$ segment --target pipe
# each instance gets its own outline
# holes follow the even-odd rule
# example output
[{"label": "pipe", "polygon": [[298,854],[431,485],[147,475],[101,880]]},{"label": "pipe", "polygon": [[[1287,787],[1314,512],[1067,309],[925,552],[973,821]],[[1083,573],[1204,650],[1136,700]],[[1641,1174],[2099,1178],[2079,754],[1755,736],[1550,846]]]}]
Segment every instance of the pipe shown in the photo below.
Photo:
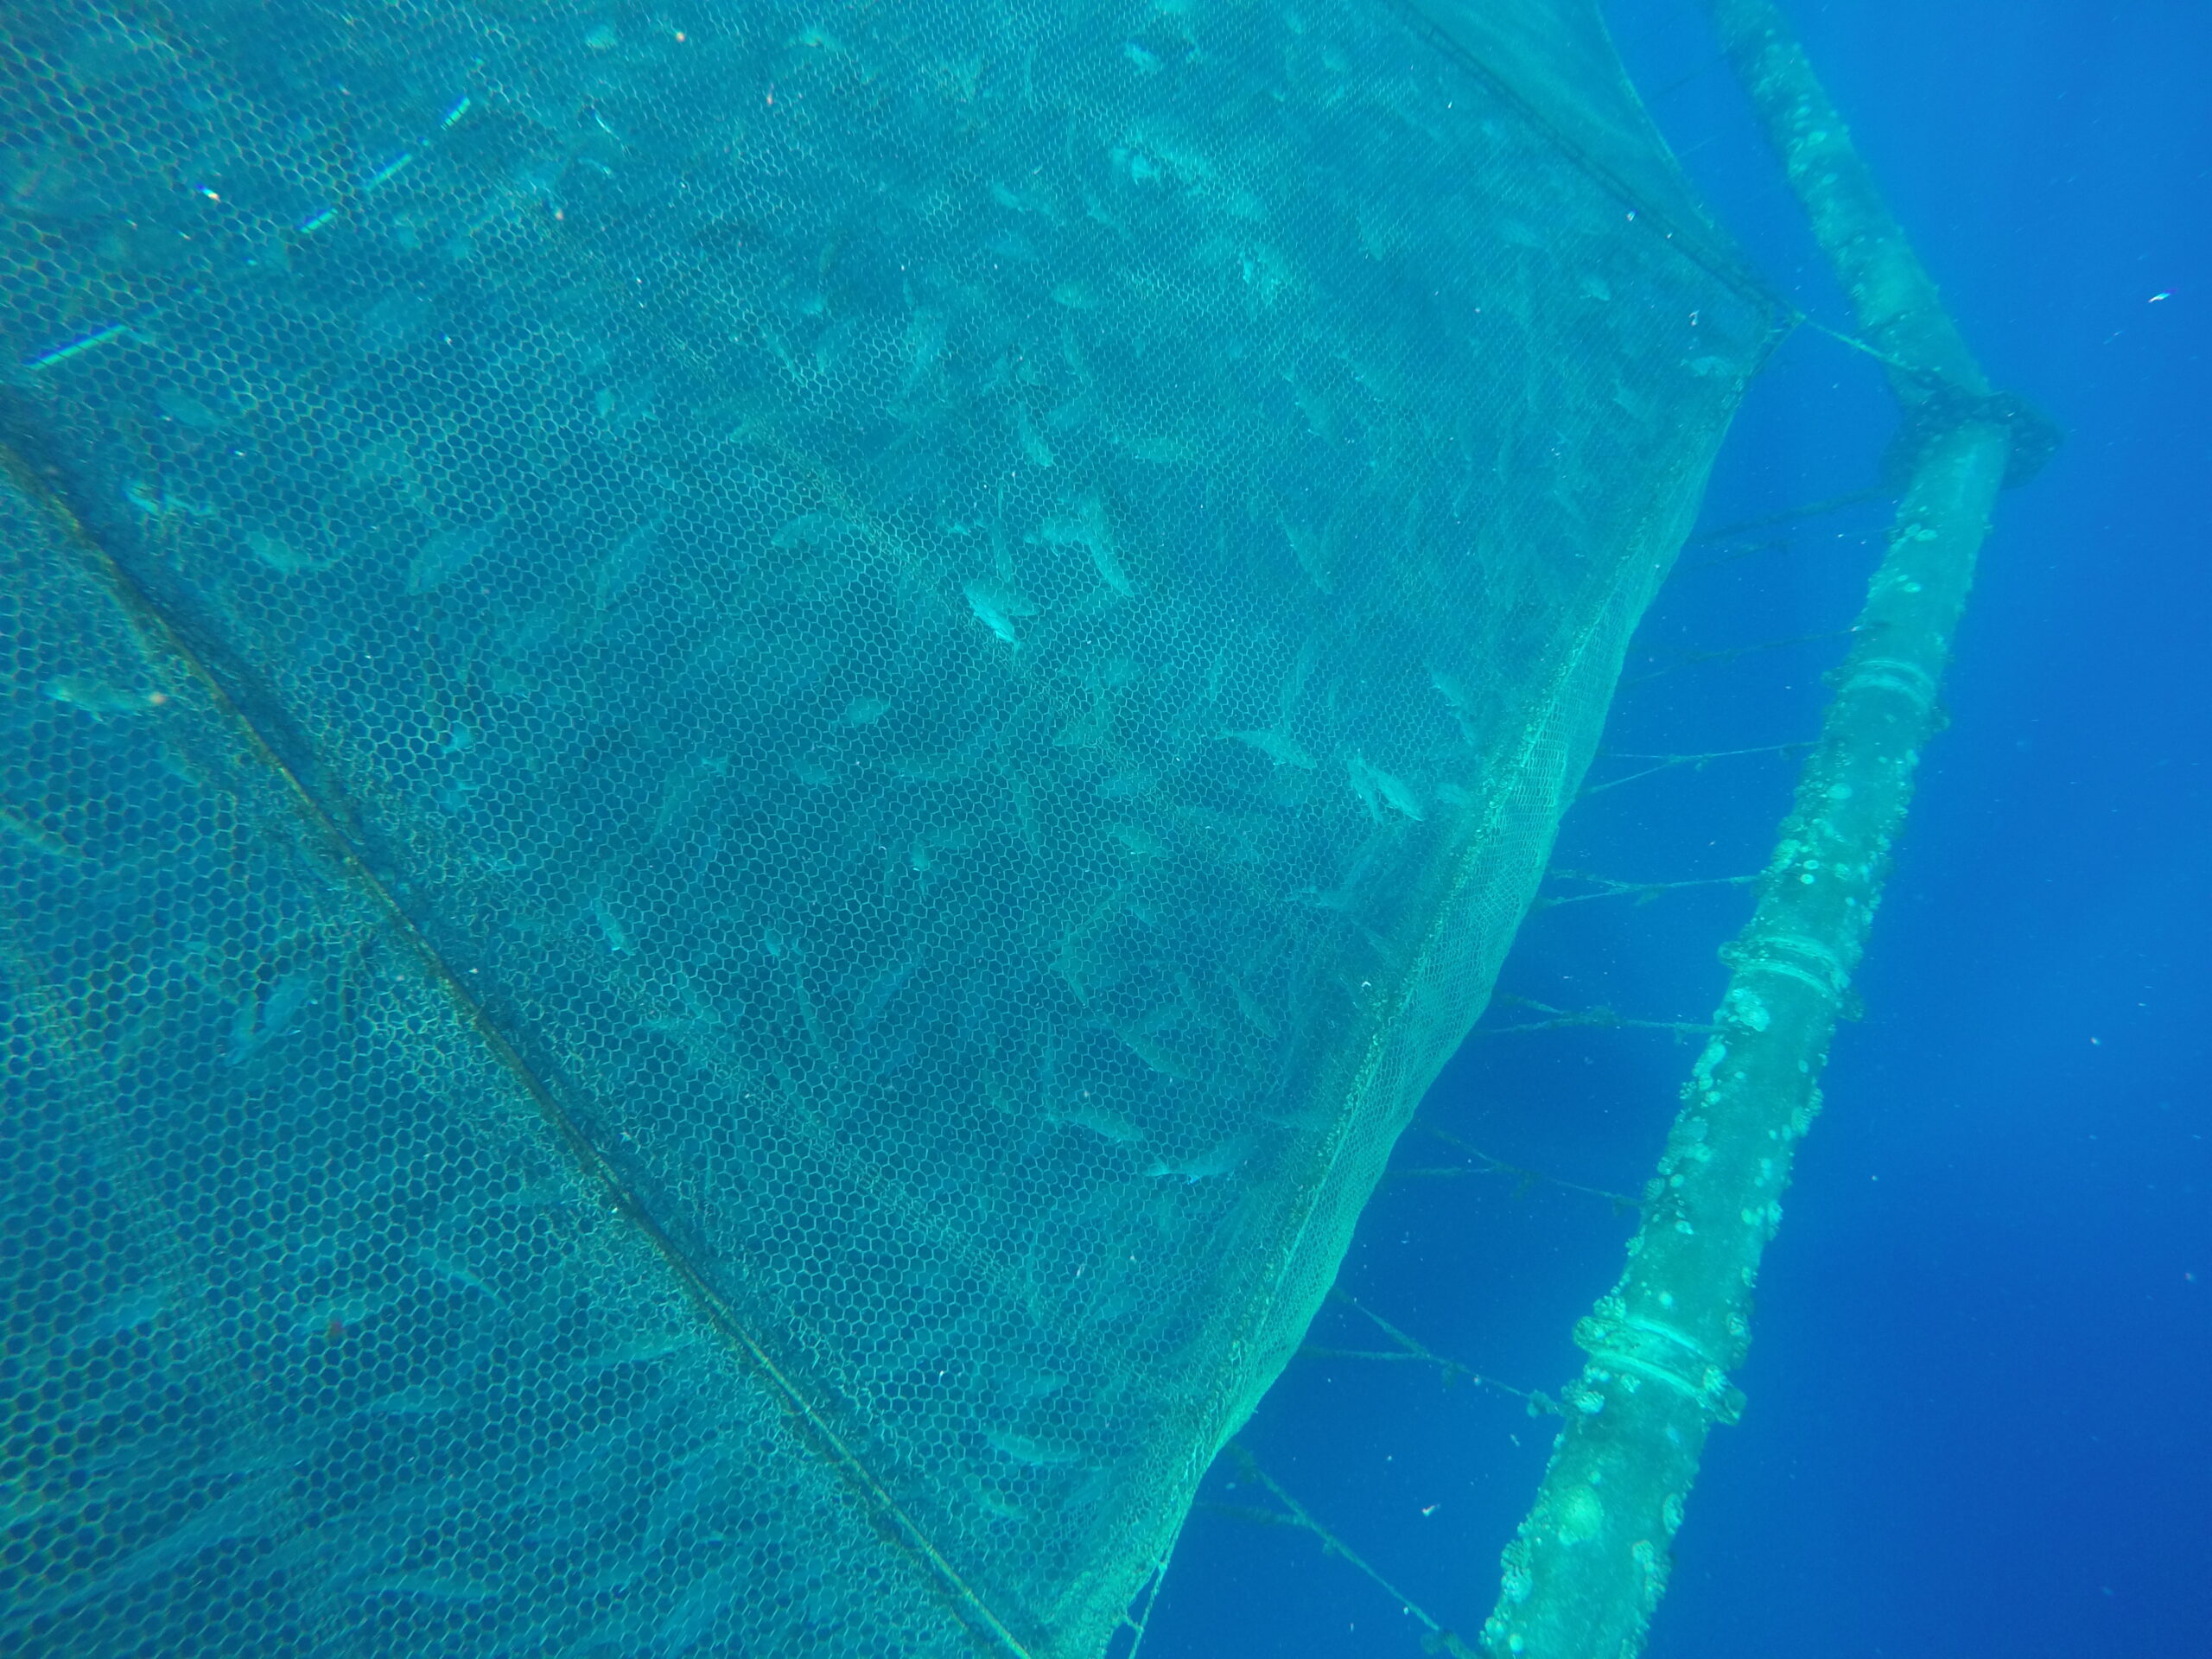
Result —
[{"label": "pipe", "polygon": [[1751,1298],[1764,1251],[1777,1229],[1795,1153],[1822,1103],[1818,1083],[1874,917],[1923,745],[1942,725],[1937,693],[1994,501],[2023,429],[2018,400],[1995,398],[1798,46],[1769,0],[1708,0],[1721,37],[1866,334],[1885,359],[1910,429],[1920,416],[1907,485],[1816,743],[1806,760],[1749,923],[1721,955],[1732,971],[1710,1040],[1692,1070],[1620,1281],[1574,1329],[1587,1361],[1563,1395],[1567,1414],[1535,1503],[1503,1554],[1502,1592],[1482,1634],[1487,1652],[1535,1659],[1631,1659],[1642,1650],[1710,1428],[1739,1418],[1744,1396],[1729,1377],[1749,1348]]}]

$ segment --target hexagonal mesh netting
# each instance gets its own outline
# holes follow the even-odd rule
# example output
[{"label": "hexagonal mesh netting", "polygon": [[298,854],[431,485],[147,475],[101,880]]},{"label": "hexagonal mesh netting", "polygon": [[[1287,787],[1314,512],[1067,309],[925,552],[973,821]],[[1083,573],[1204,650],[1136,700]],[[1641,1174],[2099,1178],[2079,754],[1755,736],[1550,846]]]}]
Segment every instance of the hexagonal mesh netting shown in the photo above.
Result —
[{"label": "hexagonal mesh netting", "polygon": [[1374,0],[1293,10],[1204,0],[1051,7],[178,0],[161,9],[39,3],[0,22],[0,413],[9,721],[0,791],[4,1037],[0,1646],[50,1654],[1098,1654],[1164,1560],[1199,1473],[1296,1345],[1397,1128],[1478,1011],[1594,736],[1628,632],[1680,538],[1719,432],[1776,321],[1686,201],[1580,3],[1407,14]]}]

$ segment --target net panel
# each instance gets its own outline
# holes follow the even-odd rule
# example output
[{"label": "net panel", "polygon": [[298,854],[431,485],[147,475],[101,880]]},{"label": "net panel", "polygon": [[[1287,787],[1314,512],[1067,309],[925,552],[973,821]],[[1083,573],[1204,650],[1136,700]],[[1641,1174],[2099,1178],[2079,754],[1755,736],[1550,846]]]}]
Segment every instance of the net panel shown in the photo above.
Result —
[{"label": "net panel", "polygon": [[590,7],[28,9],[8,20],[0,234],[13,662],[1,859],[11,886],[11,1214],[5,1631],[49,1650],[593,1653],[1099,1651],[1167,1552],[1199,1472],[1295,1346],[1398,1127],[1480,1006],[1593,736],[1626,634],[1671,552],[1773,312],[1622,194],[1631,141],[1383,7]]},{"label": "net panel", "polygon": [[6,911],[0,1236],[8,1319],[0,1646],[20,1654],[956,1651],[943,1599],[823,1456],[795,1457],[791,1423],[563,1142],[384,906],[365,895],[258,747],[162,633],[135,628],[93,567],[15,486],[0,491],[11,724],[5,807],[14,899]]},{"label": "net panel", "polygon": [[1715,232],[1626,76],[1598,8],[1584,0],[1521,0],[1508,5],[1491,0],[1402,0],[1411,23],[1549,133],[1586,168],[1616,184],[1637,210],[1660,218],[1664,232],[1728,286],[1750,289],[1759,284],[1730,243]]}]

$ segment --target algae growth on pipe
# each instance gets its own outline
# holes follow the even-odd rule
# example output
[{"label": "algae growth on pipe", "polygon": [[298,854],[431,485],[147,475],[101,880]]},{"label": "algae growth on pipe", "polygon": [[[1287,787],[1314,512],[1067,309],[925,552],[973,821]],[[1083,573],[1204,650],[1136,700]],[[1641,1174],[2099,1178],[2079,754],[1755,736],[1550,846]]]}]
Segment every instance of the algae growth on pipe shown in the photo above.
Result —
[{"label": "algae growth on pipe", "polygon": [[1588,1360],[1563,1395],[1567,1417],[1532,1509],[1504,1553],[1501,1592],[1482,1637],[1491,1652],[1549,1659],[1614,1659],[1642,1650],[1711,1427],[1737,1421],[1745,1402],[1729,1374],[1745,1357],[1758,1263],[1777,1226],[1794,1155],[1821,1107],[1820,1077],[1874,916],[1923,745],[1941,725],[1937,693],[1993,504],[2020,435],[2042,441],[2024,405],[1994,399],[1796,44],[1767,0],[1713,0],[1714,20],[1829,256],[1908,415],[1932,404],[1882,562],[1873,576],[1816,744],[1805,762],[1748,925],[1722,954],[1732,972],[1708,1043],[1691,1072],[1621,1279],[1574,1330]]}]

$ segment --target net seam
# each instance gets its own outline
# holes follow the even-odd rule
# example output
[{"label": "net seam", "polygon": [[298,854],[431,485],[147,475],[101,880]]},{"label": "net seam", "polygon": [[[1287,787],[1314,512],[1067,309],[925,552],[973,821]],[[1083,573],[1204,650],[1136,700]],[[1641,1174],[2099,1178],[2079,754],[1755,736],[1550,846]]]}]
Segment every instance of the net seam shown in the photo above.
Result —
[{"label": "net seam", "polygon": [[1704,247],[1705,235],[1650,204],[1633,186],[1582,148],[1543,114],[1540,106],[1516,87],[1513,82],[1430,16],[1422,0],[1378,0],[1379,5],[1396,14],[1408,31],[1425,40],[1433,50],[1480,80],[1523,121],[1543,135],[1570,163],[1667,232],[1664,239],[1674,252],[1777,319],[1796,320],[1802,315],[1750,270]]},{"label": "net seam", "polygon": [[[1296,1225],[1282,1253],[1264,1306],[1251,1329],[1263,1328],[1283,1296],[1287,1270],[1298,1261],[1318,1208],[1343,1158],[1352,1127],[1364,1118],[1381,1071],[1422,982],[1439,958],[1440,936],[1456,923],[1459,902],[1477,873],[1474,848],[1493,844],[1497,829],[1510,804],[1503,786],[1493,791],[1481,830],[1469,839],[1469,852],[1458,860],[1447,893],[1432,924],[1409,960],[1389,1013],[1375,1023],[1363,1060],[1344,1092],[1332,1137],[1315,1179],[1307,1188]],[[1589,652],[1604,620],[1620,601],[1626,580],[1637,560],[1630,558],[1616,570],[1596,615],[1562,656],[1549,679],[1548,690],[1533,703],[1514,764],[1500,774],[1507,779],[1526,770],[1531,753],[1556,726],[1565,698],[1564,685]]]},{"label": "net seam", "polygon": [[0,440],[0,472],[69,545],[91,563],[130,624],[183,665],[260,763],[280,779],[301,813],[501,1066],[513,1077],[616,1211],[655,1249],[715,1330],[754,1367],[817,1456],[838,1469],[876,1515],[880,1531],[939,1582],[971,1633],[984,1636],[1015,1659],[1030,1659],[1030,1650],[964,1580],[862,1460],[782,1371],[729,1305],[626,1185],[620,1175],[456,976],[429,939],[366,863],[332,814],[270,743],[185,636],[60,495],[12,445]]}]

